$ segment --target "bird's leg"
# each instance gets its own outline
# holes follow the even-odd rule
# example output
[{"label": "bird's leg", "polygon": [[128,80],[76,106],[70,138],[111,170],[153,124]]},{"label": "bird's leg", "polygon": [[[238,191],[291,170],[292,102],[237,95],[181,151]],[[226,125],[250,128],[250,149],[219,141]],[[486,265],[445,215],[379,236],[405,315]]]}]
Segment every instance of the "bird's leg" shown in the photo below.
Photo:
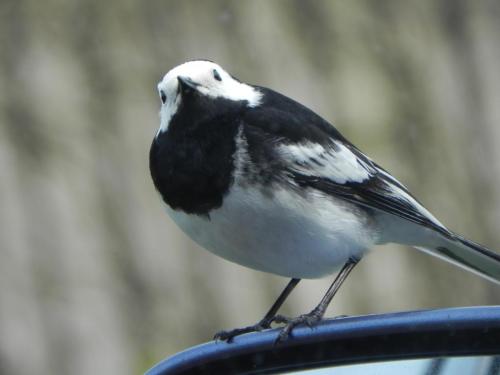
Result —
[{"label": "bird's leg", "polygon": [[310,312],[299,316],[295,318],[290,318],[280,315],[276,315],[272,320],[273,322],[286,324],[282,329],[276,341],[278,343],[285,341],[290,335],[292,331],[297,325],[306,324],[310,327],[319,322],[324,315],[326,310],[332,299],[351,271],[359,261],[359,258],[350,258],[345,264],[335,279],[318,305]]},{"label": "bird's leg", "polygon": [[286,286],[265,316],[257,323],[251,326],[241,328],[237,328],[229,331],[221,331],[215,334],[214,340],[223,340],[229,342],[236,336],[246,333],[258,331],[269,328],[277,312],[293,289],[299,283],[300,279],[293,278]]}]

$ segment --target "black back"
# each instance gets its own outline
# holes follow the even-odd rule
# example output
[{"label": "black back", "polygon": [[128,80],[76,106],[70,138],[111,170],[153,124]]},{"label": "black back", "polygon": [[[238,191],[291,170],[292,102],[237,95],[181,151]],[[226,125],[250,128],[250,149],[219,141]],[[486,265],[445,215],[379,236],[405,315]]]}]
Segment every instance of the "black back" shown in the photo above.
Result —
[{"label": "black back", "polygon": [[311,142],[322,144],[331,143],[332,139],[339,140],[345,143],[349,143],[340,133],[337,129],[324,119],[310,109],[298,102],[286,96],[268,88],[255,86],[263,95],[262,102],[260,105],[245,113],[245,123],[256,126],[269,137],[278,137],[282,142],[289,143]]}]

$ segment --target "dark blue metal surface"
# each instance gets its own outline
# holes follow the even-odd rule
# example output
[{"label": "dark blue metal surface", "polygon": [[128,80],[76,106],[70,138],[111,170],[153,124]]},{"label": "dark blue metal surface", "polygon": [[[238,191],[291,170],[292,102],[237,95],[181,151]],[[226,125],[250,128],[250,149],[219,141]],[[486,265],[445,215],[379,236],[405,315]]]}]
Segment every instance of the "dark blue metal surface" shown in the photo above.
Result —
[{"label": "dark blue metal surface", "polygon": [[274,343],[280,329],[268,330],[236,337],[232,343],[212,342],[193,347],[172,356],[159,363],[147,372],[146,375],[209,374],[250,374],[269,373],[286,370],[296,370],[306,367],[316,367],[335,364],[356,363],[399,358],[414,358],[441,355],[500,354],[500,306],[487,306],[418,311],[341,318],[326,320],[312,329],[307,327],[299,327],[293,331],[293,337],[284,343],[278,345]]}]

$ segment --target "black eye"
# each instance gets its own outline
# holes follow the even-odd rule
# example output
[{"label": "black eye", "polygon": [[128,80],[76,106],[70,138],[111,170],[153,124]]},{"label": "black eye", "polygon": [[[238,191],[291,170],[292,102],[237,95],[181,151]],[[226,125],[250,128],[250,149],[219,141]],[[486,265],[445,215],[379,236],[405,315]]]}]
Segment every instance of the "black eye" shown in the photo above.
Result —
[{"label": "black eye", "polygon": [[222,81],[222,79],[219,73],[216,69],[213,69],[213,75],[216,80],[221,81]]},{"label": "black eye", "polygon": [[164,91],[162,90],[160,90],[160,95],[162,103],[165,104],[165,103],[167,99],[167,97]]}]

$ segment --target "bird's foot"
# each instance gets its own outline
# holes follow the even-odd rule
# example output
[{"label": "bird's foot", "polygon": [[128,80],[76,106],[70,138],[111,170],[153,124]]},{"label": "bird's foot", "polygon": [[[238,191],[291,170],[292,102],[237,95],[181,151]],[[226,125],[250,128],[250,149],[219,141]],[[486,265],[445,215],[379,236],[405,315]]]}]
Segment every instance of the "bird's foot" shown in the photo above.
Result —
[{"label": "bird's foot", "polygon": [[241,328],[237,328],[232,330],[227,331],[223,331],[217,332],[214,336],[214,340],[218,340],[225,341],[229,343],[232,341],[234,337],[247,333],[254,332],[262,331],[262,330],[270,328],[271,321],[263,319],[259,322],[253,325]]},{"label": "bird's foot", "polygon": [[273,322],[285,324],[285,325],[281,330],[275,342],[277,344],[281,343],[287,340],[291,335],[293,330],[296,326],[305,324],[311,328],[315,325],[322,319],[323,313],[315,309],[310,312],[306,314],[301,315],[297,317],[293,318],[286,317],[281,315],[277,315],[273,318]]}]

